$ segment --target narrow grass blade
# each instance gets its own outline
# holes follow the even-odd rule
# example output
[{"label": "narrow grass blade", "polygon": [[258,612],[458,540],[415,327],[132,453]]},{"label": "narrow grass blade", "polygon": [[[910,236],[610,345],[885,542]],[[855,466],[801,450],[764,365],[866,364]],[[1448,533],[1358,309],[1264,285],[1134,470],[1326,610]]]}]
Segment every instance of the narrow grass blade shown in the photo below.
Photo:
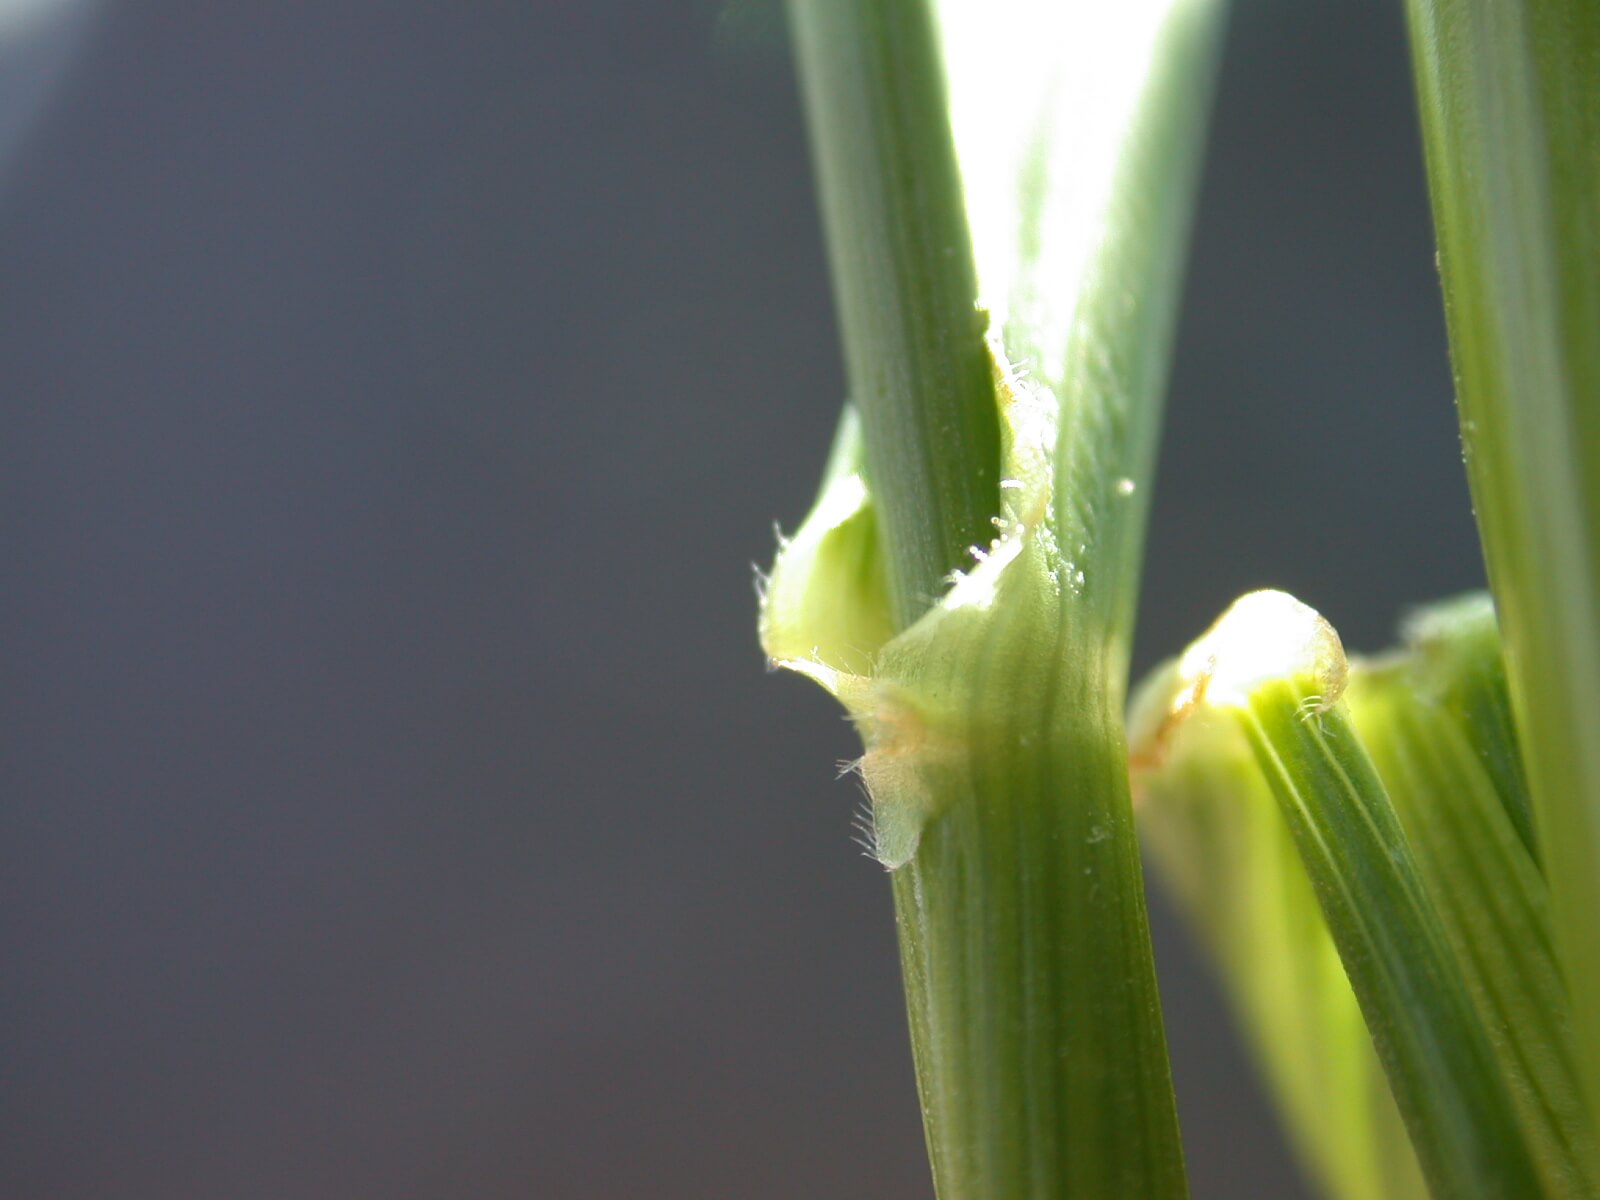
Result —
[{"label": "narrow grass blade", "polygon": [[1054,397],[1057,419],[1051,522],[1061,545],[1071,597],[1062,612],[1079,644],[1110,647],[1108,686],[1124,696],[1146,514],[1194,194],[1227,6],[1221,0],[935,0],[950,83],[952,122],[975,252],[980,298],[1005,357],[1018,374]]},{"label": "narrow grass blade", "polygon": [[932,15],[924,0],[793,0],[789,9],[808,120],[850,393],[865,426],[864,453],[873,483],[896,625],[906,627],[934,602],[948,573],[966,561],[968,546],[987,543],[999,504],[999,428],[960,181],[951,138],[944,81]]},{"label": "narrow grass blade", "polygon": [[1468,473],[1505,641],[1511,688],[1537,822],[1556,938],[1573,1003],[1584,1083],[1592,1104],[1600,1100],[1600,878],[1600,742],[1589,727],[1600,706],[1600,84],[1600,7],[1591,0],[1408,0],[1415,71]]},{"label": "narrow grass blade", "polygon": [[1581,1092],[1572,1033],[1572,1014],[1553,943],[1547,885],[1517,823],[1524,812],[1516,743],[1499,739],[1507,704],[1493,611],[1486,597],[1478,596],[1436,607],[1412,624],[1412,645],[1405,654],[1353,668],[1347,698],[1358,733],[1380,771],[1444,926],[1514,1102],[1524,1134],[1548,1196],[1600,1196],[1600,1170],[1589,1112]]},{"label": "narrow grass blade", "polygon": [[1151,677],[1135,700],[1130,734],[1134,755],[1134,804],[1140,834],[1163,879],[1214,963],[1242,1032],[1276,1102],[1289,1137],[1308,1174],[1332,1200],[1426,1200],[1428,1193],[1359,1007],[1286,822],[1235,720],[1201,706],[1174,723],[1170,704],[1181,690],[1174,662]]},{"label": "narrow grass blade", "polygon": [[1428,1184],[1436,1196],[1513,1199],[1546,1195],[1509,1089],[1445,928],[1379,774],[1358,739],[1342,698],[1348,669],[1337,635],[1321,617],[1281,592],[1243,597],[1178,662],[1179,691],[1168,710],[1174,721],[1202,706],[1235,720],[1283,814],[1352,985]]}]

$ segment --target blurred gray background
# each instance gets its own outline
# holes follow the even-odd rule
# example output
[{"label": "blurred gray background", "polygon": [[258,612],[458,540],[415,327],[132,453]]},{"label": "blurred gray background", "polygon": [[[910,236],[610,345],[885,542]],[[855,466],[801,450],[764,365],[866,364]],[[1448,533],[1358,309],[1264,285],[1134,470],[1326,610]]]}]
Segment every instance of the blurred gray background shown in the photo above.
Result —
[{"label": "blurred gray background", "polygon": [[[0,56],[0,98],[29,121],[0,151],[0,1195],[12,1200],[329,1200],[427,1198],[919,1200],[928,1196],[884,877],[849,838],[856,788],[833,777],[852,740],[827,697],[801,680],[763,674],[750,571],[807,507],[843,391],[815,210],[782,24],[773,3],[108,0],[69,27],[29,32]],[[1146,573],[1139,665],[1181,646],[1244,588],[1283,585],[1325,610],[1355,647],[1381,647],[1400,609],[1481,578],[1457,446],[1400,14],[1396,0],[1241,0],[1231,29],[1183,316]],[[1304,1195],[1207,975],[1157,896],[1158,963],[1196,1198]]]}]

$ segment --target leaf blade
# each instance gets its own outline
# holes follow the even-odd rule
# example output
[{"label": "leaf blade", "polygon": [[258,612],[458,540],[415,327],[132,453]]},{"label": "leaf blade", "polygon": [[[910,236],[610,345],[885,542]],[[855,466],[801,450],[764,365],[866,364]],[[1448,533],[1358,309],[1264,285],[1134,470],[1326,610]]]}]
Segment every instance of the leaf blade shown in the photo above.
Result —
[{"label": "leaf blade", "polygon": [[866,457],[884,537],[895,622],[902,629],[928,608],[972,545],[987,542],[999,501],[999,431],[960,182],[952,146],[939,50],[928,5],[897,0],[791,0],[789,12],[812,146],[851,400],[862,416]]},{"label": "leaf blade", "polygon": [[[1600,382],[1600,90],[1600,7],[1583,0],[1408,0],[1413,59],[1468,474],[1507,650],[1512,698],[1523,746],[1563,963],[1577,1013],[1600,1013],[1600,745],[1588,728],[1600,700]],[[1577,1030],[1584,1084],[1592,1107],[1600,1100],[1600,1021],[1589,1018]]]},{"label": "leaf blade", "polygon": [[1239,1025],[1301,1162],[1324,1193],[1339,1200],[1426,1200],[1428,1194],[1358,1004],[1286,822],[1235,722],[1200,707],[1175,726],[1169,720],[1171,700],[1178,692],[1175,663],[1151,676],[1134,704],[1135,808],[1140,834],[1162,877],[1213,960]]},{"label": "leaf blade", "polygon": [[1521,791],[1518,747],[1481,736],[1504,720],[1505,684],[1491,607],[1468,600],[1437,607],[1414,625],[1413,648],[1401,658],[1352,670],[1349,704],[1358,732],[1387,786],[1497,1059],[1539,1173],[1551,1195],[1600,1194],[1600,1167],[1573,1039],[1573,1016],[1555,947],[1548,886],[1517,824]]},{"label": "leaf blade", "polygon": [[[1318,614],[1280,592],[1244,596],[1183,655],[1161,689],[1146,697],[1140,722],[1147,743],[1159,751],[1201,713],[1232,720],[1275,798],[1345,968],[1425,1176],[1434,1194],[1456,1197],[1536,1197],[1546,1193],[1517,1106],[1424,875],[1382,779],[1359,739],[1343,697],[1350,671],[1336,633]],[[1495,796],[1489,797],[1507,839],[1517,839]]]}]

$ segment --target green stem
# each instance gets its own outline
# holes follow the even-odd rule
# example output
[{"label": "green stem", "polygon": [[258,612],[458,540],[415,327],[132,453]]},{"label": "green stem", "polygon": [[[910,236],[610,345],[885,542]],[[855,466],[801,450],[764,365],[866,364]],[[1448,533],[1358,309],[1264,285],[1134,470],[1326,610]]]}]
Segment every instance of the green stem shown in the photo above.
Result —
[{"label": "green stem", "polygon": [[891,599],[898,626],[907,626],[933,603],[950,572],[969,560],[968,547],[988,544],[999,505],[999,430],[959,176],[949,126],[943,76],[933,22],[922,0],[793,0],[790,13],[808,118],[851,398],[862,416],[868,470],[887,554]]},{"label": "green stem", "polygon": [[[937,28],[925,0],[793,0],[790,7],[818,167],[852,398],[861,414],[866,468],[838,484],[838,510],[820,505],[775,570],[771,600],[812,595],[822,558],[843,569],[848,527],[874,513],[898,635],[867,650],[868,674],[840,646],[849,625],[817,603],[795,624],[768,605],[766,646],[774,657],[827,685],[851,709],[867,749],[860,766],[872,795],[876,853],[892,874],[914,1052],[937,1191],[942,1200],[1057,1200],[1069,1196],[1179,1200],[1186,1188],[1130,806],[1121,713],[1145,504],[1221,10],[1208,0],[1178,0],[1112,15],[1043,0],[940,6]],[[999,319],[993,359],[975,307],[980,279]],[[951,63],[960,140],[953,140],[942,62]],[[971,236],[982,233],[987,251],[975,275]],[[1017,42],[1032,63],[1020,87]]]},{"label": "green stem", "polygon": [[[937,1191],[942,1200],[1050,1200],[1075,1196],[1183,1197],[1186,1187],[1147,931],[1122,756],[1116,752],[1118,715],[1104,709],[1104,696],[1062,696],[1047,685],[1022,696],[1043,701],[1042,711],[1014,706],[1007,721],[985,724],[959,781],[951,780],[948,814],[925,829],[917,854],[893,875],[910,1017]],[[1005,686],[1002,660],[989,680],[990,700]]]}]

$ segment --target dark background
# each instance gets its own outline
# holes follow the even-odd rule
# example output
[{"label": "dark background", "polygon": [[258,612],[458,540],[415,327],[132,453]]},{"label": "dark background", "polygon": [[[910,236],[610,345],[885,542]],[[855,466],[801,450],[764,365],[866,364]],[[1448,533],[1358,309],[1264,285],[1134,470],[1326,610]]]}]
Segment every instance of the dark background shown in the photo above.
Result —
[{"label": "dark background", "polygon": [[[0,1196],[13,1200],[928,1198],[884,878],[849,839],[857,791],[832,777],[852,738],[823,693],[762,672],[750,571],[808,504],[843,390],[805,150],[780,21],[770,3],[107,0],[67,35],[13,41],[0,66],[28,126],[0,132],[0,1115]],[[1286,586],[1328,613],[1354,647],[1380,647],[1404,605],[1474,585],[1481,575],[1458,454],[1398,0],[1244,0],[1235,9],[1184,310],[1146,574],[1139,664],[1182,646],[1242,589]],[[1158,897],[1153,912],[1180,1105],[1197,1199],[1303,1194],[1206,974]]]}]

